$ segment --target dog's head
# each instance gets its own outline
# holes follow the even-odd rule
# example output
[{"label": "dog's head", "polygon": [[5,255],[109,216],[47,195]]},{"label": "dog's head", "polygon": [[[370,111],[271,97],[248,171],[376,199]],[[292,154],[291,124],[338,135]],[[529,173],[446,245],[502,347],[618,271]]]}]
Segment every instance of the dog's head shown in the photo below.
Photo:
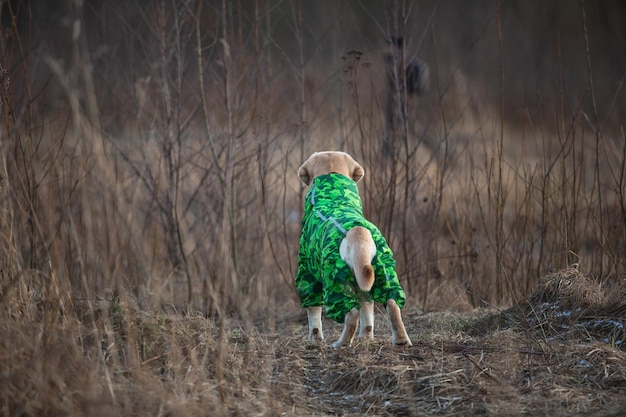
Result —
[{"label": "dog's head", "polygon": [[364,176],[364,168],[356,162],[350,155],[344,152],[332,151],[325,151],[312,154],[302,165],[298,171],[298,176],[302,182],[308,186],[316,176],[332,173],[341,174],[357,182]]}]

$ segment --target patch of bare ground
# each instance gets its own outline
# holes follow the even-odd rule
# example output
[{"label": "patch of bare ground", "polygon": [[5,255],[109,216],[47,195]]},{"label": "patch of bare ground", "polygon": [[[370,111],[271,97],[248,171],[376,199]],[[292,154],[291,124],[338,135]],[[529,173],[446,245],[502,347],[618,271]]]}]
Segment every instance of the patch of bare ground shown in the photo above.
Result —
[{"label": "patch of bare ground", "polygon": [[612,287],[610,292],[573,268],[549,275],[534,296],[505,311],[481,310],[460,314],[445,312],[423,314],[414,309],[405,310],[405,322],[414,342],[413,348],[391,346],[388,325],[382,311],[378,311],[375,343],[355,342],[353,346],[333,351],[329,342],[339,334],[340,326],[327,321],[327,341],[321,345],[307,345],[304,314],[295,309],[280,315],[276,331],[263,331],[264,326],[192,315],[146,311],[124,297],[95,302],[78,301],[62,310],[57,305],[36,299],[4,309],[0,347],[1,377],[0,414],[8,416],[146,416],[310,416],[531,415],[535,416],[618,415],[626,409],[626,355],[624,348],[625,302],[623,292]]}]

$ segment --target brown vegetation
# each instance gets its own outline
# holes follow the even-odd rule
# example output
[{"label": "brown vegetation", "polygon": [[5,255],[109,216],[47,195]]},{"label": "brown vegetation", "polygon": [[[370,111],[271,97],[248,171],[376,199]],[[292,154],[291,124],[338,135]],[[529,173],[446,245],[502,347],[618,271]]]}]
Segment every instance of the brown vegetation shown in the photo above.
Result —
[{"label": "brown vegetation", "polygon": [[[378,336],[376,342],[356,342],[353,346],[340,349],[306,344],[306,319],[291,306],[280,312],[276,331],[236,320],[218,321],[197,315],[183,315],[140,308],[132,298],[122,297],[92,303],[76,302],[67,318],[56,304],[35,299],[23,306],[19,320],[2,320],[3,379],[2,406],[4,415],[162,415],[179,416],[275,415],[416,416],[428,414],[459,415],[617,415],[625,408],[626,364],[624,323],[626,300],[603,291],[603,296],[618,300],[610,311],[583,307],[589,305],[588,294],[596,293],[598,284],[572,268],[546,276],[544,286],[526,301],[504,312],[476,311],[460,314],[446,312],[422,314],[413,309],[404,312],[407,328],[416,343],[413,347],[394,348],[388,339],[384,311],[378,311]],[[329,339],[337,337],[341,326],[327,323]],[[576,303],[564,309],[564,298]]]},{"label": "brown vegetation", "polygon": [[[621,118],[625,104],[623,42],[624,8],[611,2],[577,3],[468,3],[458,9],[439,2],[358,2],[359,6],[341,2],[208,1],[42,2],[14,0],[2,4],[0,178],[0,414],[8,416],[105,415],[462,415],[615,415],[626,408],[626,356],[624,352],[626,246],[626,145]],[[306,344],[306,321],[293,288],[303,192],[295,171],[311,151],[340,148],[354,154],[367,171],[361,187],[367,217],[379,225],[395,252],[402,283],[410,298],[403,315],[414,347],[394,349],[386,339],[387,329],[376,329],[376,341],[338,350]],[[430,66],[430,88],[422,97],[406,96],[400,74],[390,93],[384,61],[391,35],[402,35],[406,44],[394,52],[396,63],[424,58]],[[384,120],[390,96],[397,102],[392,129]],[[328,341],[341,327],[328,322]]]}]

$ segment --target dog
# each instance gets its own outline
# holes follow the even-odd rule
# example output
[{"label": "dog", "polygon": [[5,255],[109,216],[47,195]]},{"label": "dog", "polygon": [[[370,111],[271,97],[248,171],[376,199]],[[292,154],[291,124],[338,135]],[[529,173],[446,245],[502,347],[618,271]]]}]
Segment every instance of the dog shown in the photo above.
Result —
[{"label": "dog", "polygon": [[393,344],[412,346],[401,317],[401,312],[406,296],[400,285],[395,269],[394,255],[377,227],[364,218],[357,183],[365,174],[364,169],[348,153],[335,151],[325,151],[312,154],[298,169],[298,177],[308,188],[305,200],[295,285],[303,308],[307,309],[309,329],[309,343],[324,341],[321,317],[322,309],[325,305],[327,315],[339,323],[344,323],[344,328],[338,340],[332,344],[333,349],[351,344],[360,321],[359,336],[367,340],[374,340],[374,302],[384,304],[391,323]]}]

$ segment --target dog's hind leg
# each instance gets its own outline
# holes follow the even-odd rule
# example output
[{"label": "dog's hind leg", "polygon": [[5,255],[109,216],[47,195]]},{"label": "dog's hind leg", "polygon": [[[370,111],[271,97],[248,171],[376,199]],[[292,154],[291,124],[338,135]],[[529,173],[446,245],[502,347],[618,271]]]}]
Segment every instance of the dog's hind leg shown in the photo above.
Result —
[{"label": "dog's hind leg", "polygon": [[394,299],[388,299],[386,309],[391,323],[392,333],[392,343],[395,345],[399,345],[412,346],[411,341],[407,333],[401,317],[401,312],[399,307]]},{"label": "dog's hind leg", "polygon": [[322,306],[316,306],[307,308],[307,312],[309,328],[309,342],[314,343],[312,342],[320,341],[324,340],[321,317],[322,311]]},{"label": "dog's hind leg", "polygon": [[361,302],[360,317],[360,322],[359,337],[365,339],[370,340],[374,339],[373,331],[374,327],[374,302]]},{"label": "dog's hind leg", "polygon": [[332,348],[339,348],[344,345],[348,344],[349,345],[352,341],[356,332],[359,320],[359,309],[354,308],[346,314],[345,319],[344,327],[341,335],[337,341],[332,344]]}]

